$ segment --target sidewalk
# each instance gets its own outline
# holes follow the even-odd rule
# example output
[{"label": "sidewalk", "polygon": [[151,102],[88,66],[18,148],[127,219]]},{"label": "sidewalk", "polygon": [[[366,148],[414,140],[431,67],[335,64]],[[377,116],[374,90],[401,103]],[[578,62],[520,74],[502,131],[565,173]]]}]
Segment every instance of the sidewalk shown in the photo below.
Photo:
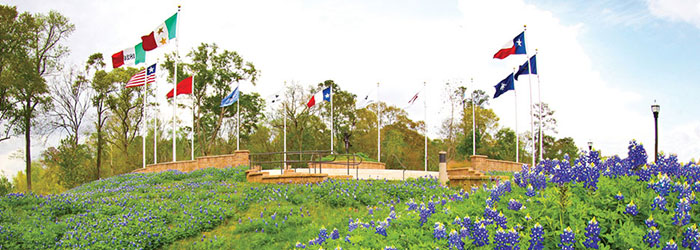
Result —
[{"label": "sidewalk", "polygon": [[[404,173],[404,170],[388,169],[350,169],[349,174],[350,175],[357,179],[359,175],[359,179],[376,179],[399,180],[429,176],[436,178],[438,177],[438,172],[432,171],[424,172],[426,171],[406,170]],[[319,172],[331,175],[348,175],[348,171],[347,169],[332,169],[321,169]],[[272,175],[280,175],[280,169],[274,169],[272,170],[263,170],[263,172],[268,172]],[[309,168],[297,168],[295,172],[304,173],[309,173]],[[312,168],[310,173],[319,173],[317,168],[315,172]]]}]

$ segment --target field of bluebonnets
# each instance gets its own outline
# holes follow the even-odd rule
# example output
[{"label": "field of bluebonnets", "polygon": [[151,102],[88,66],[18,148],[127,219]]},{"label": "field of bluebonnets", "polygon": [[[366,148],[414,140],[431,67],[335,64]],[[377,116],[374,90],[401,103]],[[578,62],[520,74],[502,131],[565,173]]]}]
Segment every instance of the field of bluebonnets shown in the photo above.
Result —
[{"label": "field of bluebonnets", "polygon": [[547,160],[532,168],[525,166],[509,180],[469,190],[442,188],[434,178],[401,181],[331,180],[315,185],[266,184],[246,183],[244,175],[245,167],[200,170],[189,173],[172,171],[150,174],[127,174],[87,184],[59,195],[44,196],[13,194],[0,198],[0,249],[45,249],[49,248],[130,249],[177,248],[208,249],[532,249],[700,249],[698,202],[694,192],[700,191],[700,165],[679,163],[675,156],[662,156],[657,163],[649,162],[642,146],[632,141],[626,158],[614,156],[602,160],[594,150],[577,159]]}]

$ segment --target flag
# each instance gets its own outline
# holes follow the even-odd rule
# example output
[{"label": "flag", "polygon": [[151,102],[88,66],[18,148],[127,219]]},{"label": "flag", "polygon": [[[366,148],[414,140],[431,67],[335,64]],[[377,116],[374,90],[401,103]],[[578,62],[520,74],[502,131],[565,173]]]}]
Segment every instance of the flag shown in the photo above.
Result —
[{"label": "flag", "polygon": [[141,86],[148,83],[154,83],[155,81],[156,64],[153,64],[147,68],[138,72],[130,78],[125,87],[126,88]]},{"label": "flag", "polygon": [[493,99],[497,98],[509,90],[514,90],[514,77],[512,72],[509,76],[504,79],[494,86],[496,90],[496,92]]},{"label": "flag", "polygon": [[526,54],[525,38],[524,33],[525,32],[522,32],[511,41],[510,41],[503,45],[503,46],[496,54],[495,53],[493,58],[503,59],[507,57],[512,54]]},{"label": "flag", "polygon": [[318,92],[313,96],[311,98],[307,103],[307,107],[311,108],[312,107],[315,105],[317,100],[320,102],[325,101],[330,101],[331,99],[331,87],[328,87]]},{"label": "flag", "polygon": [[357,100],[356,105],[356,109],[360,109],[364,108],[370,104],[377,102],[377,91],[378,90],[374,89],[372,90],[364,96]]},{"label": "flag", "polygon": [[[192,76],[189,77],[184,79],[180,82],[178,83],[177,88],[177,95],[186,94],[191,94],[192,92],[193,78]],[[174,93],[173,94],[174,90],[171,89],[167,94],[166,97],[168,98],[172,98]]]},{"label": "flag", "polygon": [[280,90],[275,93],[271,95],[267,96],[267,98],[266,98],[272,105],[277,104],[282,102],[282,94],[284,90]]},{"label": "flag", "polygon": [[143,50],[142,43],[140,43],[135,46],[125,49],[116,53],[112,55],[113,68],[117,68],[123,65],[136,65],[145,62],[145,51]]},{"label": "flag", "polygon": [[[515,80],[517,80],[520,75],[528,74],[528,72],[531,74],[537,74],[537,72],[536,55],[533,55],[530,59],[528,64],[527,60],[523,65],[519,66],[519,68],[517,72],[516,72],[514,76]],[[529,69],[529,65],[533,65],[531,69]]]},{"label": "flag", "polygon": [[163,46],[167,44],[169,40],[176,38],[176,34],[177,20],[178,13],[175,13],[174,15],[167,19],[162,23],[153,31],[149,34],[141,37],[144,51],[150,51],[158,47]]},{"label": "flag", "polygon": [[418,98],[420,92],[416,93],[408,102],[409,106],[413,104]]},{"label": "flag", "polygon": [[220,107],[224,107],[229,106],[236,102],[239,99],[240,93],[238,86],[233,92],[224,98],[223,98],[221,102]]}]

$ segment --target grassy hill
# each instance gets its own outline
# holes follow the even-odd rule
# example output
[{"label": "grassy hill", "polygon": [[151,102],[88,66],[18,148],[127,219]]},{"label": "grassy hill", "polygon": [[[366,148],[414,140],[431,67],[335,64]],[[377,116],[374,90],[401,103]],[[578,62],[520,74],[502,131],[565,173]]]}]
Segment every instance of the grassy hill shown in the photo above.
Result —
[{"label": "grassy hill", "polygon": [[244,177],[245,168],[207,169],[186,173],[174,171],[146,174],[127,174],[90,183],[59,195],[45,196],[11,194],[0,198],[0,249],[17,249],[78,248],[89,249],[293,249],[297,248],[316,249],[437,249],[490,249],[517,245],[522,249],[561,248],[561,244],[579,249],[595,244],[601,249],[644,249],[657,242],[663,247],[672,239],[680,246],[700,246],[700,233],[695,225],[700,219],[695,191],[700,191],[700,168],[694,164],[681,165],[671,158],[634,170],[638,161],[634,155],[625,159],[614,157],[603,161],[594,153],[572,161],[546,161],[535,167],[514,175],[512,179],[492,186],[461,190],[440,187],[434,178],[403,181],[329,181],[312,185],[267,184],[247,183]]}]

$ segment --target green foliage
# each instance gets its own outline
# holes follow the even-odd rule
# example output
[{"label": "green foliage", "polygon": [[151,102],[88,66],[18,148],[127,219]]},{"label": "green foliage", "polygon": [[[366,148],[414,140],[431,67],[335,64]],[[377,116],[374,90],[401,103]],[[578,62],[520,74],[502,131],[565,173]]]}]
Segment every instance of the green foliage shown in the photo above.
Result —
[{"label": "green foliage", "polygon": [[13,186],[6,176],[2,175],[0,175],[0,196],[3,196],[9,193],[13,190]]}]

